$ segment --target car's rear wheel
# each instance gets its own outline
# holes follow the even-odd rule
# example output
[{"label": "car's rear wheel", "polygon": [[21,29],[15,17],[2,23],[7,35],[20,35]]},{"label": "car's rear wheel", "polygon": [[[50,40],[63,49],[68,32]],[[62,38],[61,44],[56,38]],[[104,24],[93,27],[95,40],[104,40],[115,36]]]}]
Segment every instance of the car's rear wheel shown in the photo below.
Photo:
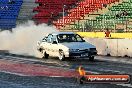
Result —
[{"label": "car's rear wheel", "polygon": [[44,53],[44,58],[48,59],[49,55],[45,52]]},{"label": "car's rear wheel", "polygon": [[43,58],[48,59],[48,55],[49,56],[46,52],[46,50],[45,52],[42,48],[40,51],[40,58]]},{"label": "car's rear wheel", "polygon": [[94,56],[90,56],[89,59],[89,61],[94,61]]},{"label": "car's rear wheel", "polygon": [[64,61],[65,60],[65,56],[63,50],[59,50],[59,57],[58,55],[59,59],[59,60]]}]

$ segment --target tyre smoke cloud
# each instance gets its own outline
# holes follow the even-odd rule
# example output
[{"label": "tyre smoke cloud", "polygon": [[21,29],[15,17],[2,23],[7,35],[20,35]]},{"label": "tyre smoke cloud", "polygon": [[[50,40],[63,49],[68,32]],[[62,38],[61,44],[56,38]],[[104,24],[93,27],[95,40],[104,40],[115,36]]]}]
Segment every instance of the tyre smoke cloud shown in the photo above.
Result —
[{"label": "tyre smoke cloud", "polygon": [[8,31],[8,30],[0,32],[0,50],[9,50],[10,53],[25,55],[29,55],[36,56],[37,48],[36,50],[37,41],[40,40],[46,35],[53,32],[57,31],[54,27],[50,26],[45,25],[47,24],[35,25],[33,21],[28,21],[27,23],[20,25],[13,29],[12,32]]}]

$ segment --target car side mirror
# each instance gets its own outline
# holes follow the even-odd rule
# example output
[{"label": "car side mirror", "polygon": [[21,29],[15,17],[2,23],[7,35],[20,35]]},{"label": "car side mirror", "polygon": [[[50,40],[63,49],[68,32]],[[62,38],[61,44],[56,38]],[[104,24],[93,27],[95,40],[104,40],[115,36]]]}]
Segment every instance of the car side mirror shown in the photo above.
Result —
[{"label": "car side mirror", "polygon": [[57,41],[53,41],[52,45],[53,44],[57,44]]},{"label": "car side mirror", "polygon": [[45,42],[46,40],[47,39],[43,39],[42,42]]}]

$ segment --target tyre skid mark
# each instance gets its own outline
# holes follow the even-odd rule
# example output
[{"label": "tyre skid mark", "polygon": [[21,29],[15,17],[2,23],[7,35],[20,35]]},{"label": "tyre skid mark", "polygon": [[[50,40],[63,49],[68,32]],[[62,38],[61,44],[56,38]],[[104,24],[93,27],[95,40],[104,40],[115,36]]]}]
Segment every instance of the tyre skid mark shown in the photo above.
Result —
[{"label": "tyre skid mark", "polygon": [[77,77],[79,75],[78,72],[74,71],[75,70],[71,70],[60,68],[50,67],[46,66],[42,65],[44,66],[41,65],[29,64],[16,63],[10,62],[6,60],[0,60],[0,70],[2,71],[6,71],[8,72],[20,74],[34,76],[56,76],[71,77]]}]

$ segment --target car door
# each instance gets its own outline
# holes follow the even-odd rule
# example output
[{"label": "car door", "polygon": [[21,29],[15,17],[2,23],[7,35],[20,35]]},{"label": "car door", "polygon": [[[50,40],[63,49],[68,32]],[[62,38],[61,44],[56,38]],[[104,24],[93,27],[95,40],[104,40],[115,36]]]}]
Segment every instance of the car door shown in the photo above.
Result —
[{"label": "car door", "polygon": [[57,40],[57,36],[55,35],[53,35],[51,40],[52,44],[51,46],[52,48],[52,53],[51,51],[53,57],[54,55],[55,57],[58,56],[59,45]]}]

